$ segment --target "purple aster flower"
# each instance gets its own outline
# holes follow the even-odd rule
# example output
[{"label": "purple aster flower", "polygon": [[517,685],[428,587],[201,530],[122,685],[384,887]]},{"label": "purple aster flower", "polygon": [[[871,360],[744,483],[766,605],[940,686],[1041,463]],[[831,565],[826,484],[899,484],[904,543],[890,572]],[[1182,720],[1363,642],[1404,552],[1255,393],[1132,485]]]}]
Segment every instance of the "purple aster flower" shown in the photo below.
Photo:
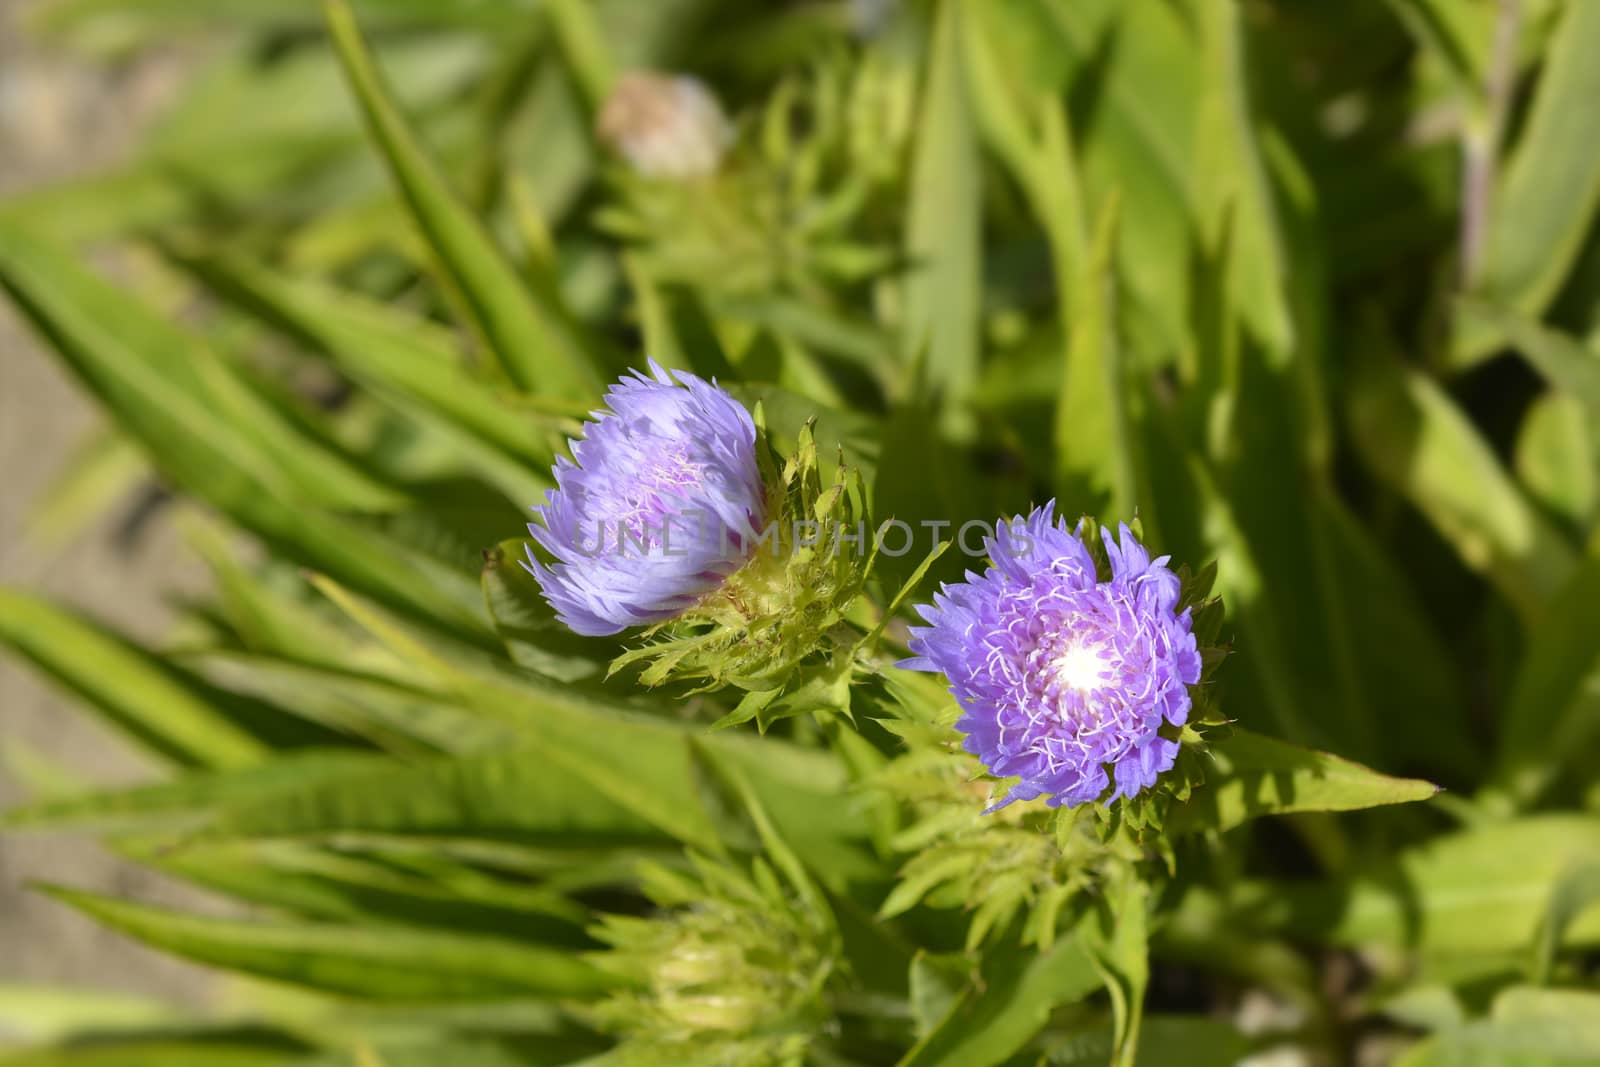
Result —
[{"label": "purple aster flower", "polygon": [[548,567],[535,558],[530,545],[524,567],[534,575],[560,620],[579,634],[598,636],[673,618],[719,585],[743,563],[752,532],[764,527],[766,502],[756,456],[756,430],[750,414],[723,389],[689,373],[667,371],[651,360],[651,376],[637,371],[616,383],[606,395],[607,410],[595,411],[582,439],[569,442],[573,459],[559,458],[553,470],[557,485],[534,511],[541,523],[528,525],[531,535],[556,561]]},{"label": "purple aster flower", "polygon": [[965,746],[996,776],[1022,779],[997,806],[1045,795],[1052,806],[1093,801],[1106,791],[1110,766],[1115,797],[1132,797],[1153,784],[1173,763],[1180,745],[1157,732],[1165,724],[1184,725],[1192,707],[1188,687],[1199,682],[1202,666],[1188,608],[1179,613],[1180,581],[1163,557],[1153,560],[1125,524],[1120,527],[1120,542],[1102,530],[1112,578],[1101,582],[1080,535],[1053,518],[1054,501],[1028,516],[1001,523],[986,545],[993,567],[980,576],[969,571],[965,582],[944,586],[933,603],[918,608],[928,627],[913,628],[910,646],[916,657],[902,662],[901,667],[945,673],[964,713],[956,725],[966,735]]}]

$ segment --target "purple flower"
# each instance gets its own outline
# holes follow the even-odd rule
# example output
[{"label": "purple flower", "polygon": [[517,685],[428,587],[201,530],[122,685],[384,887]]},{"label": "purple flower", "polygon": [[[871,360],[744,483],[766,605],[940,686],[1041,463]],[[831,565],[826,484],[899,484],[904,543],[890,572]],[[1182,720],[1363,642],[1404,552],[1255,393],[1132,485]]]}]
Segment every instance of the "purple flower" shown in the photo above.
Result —
[{"label": "purple flower", "polygon": [[541,524],[529,524],[530,534],[556,561],[548,567],[535,558],[530,545],[524,567],[534,575],[560,620],[579,634],[597,636],[671,619],[718,586],[743,563],[752,532],[764,528],[766,503],[756,456],[756,430],[750,414],[723,389],[689,373],[667,371],[651,360],[651,376],[636,371],[613,386],[605,396],[609,410],[595,411],[582,439],[569,442],[573,459],[559,458],[553,470],[557,485],[534,511]]},{"label": "purple flower", "polygon": [[1173,763],[1180,745],[1157,732],[1165,724],[1184,725],[1192,705],[1188,687],[1199,682],[1202,665],[1188,609],[1177,613],[1181,582],[1162,557],[1153,561],[1125,524],[1120,529],[1120,543],[1102,530],[1113,576],[1102,582],[1079,535],[1053,516],[1054,501],[1028,516],[1001,523],[986,544],[993,567],[981,575],[969,572],[965,582],[944,586],[932,605],[918,608],[928,627],[913,628],[910,646],[916,657],[900,663],[903,668],[943,672],[964,713],[956,725],[966,735],[965,746],[996,776],[1022,779],[997,806],[1045,795],[1052,806],[1093,801],[1106,791],[1110,766],[1115,797],[1132,797],[1153,784]]}]

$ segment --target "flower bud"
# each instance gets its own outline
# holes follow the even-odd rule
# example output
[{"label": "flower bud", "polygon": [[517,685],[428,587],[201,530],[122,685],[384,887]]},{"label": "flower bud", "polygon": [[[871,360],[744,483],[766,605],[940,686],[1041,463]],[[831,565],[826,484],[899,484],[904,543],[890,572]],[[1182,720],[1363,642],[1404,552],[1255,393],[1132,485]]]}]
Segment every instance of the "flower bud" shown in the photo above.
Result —
[{"label": "flower bud", "polygon": [[715,97],[701,81],[689,76],[633,72],[622,76],[601,110],[598,122],[598,136],[643,176],[681,180],[715,173],[732,138],[732,129]]},{"label": "flower bud", "polygon": [[830,923],[772,878],[770,868],[755,879],[731,865],[696,857],[701,879],[673,873],[643,879],[650,894],[665,910],[650,919],[607,915],[594,933],[612,948],[595,959],[599,965],[628,978],[635,984],[593,1009],[596,1023],[623,1037],[622,1063],[692,1062],[737,1067],[762,1067],[799,1062],[827,1019],[824,988],[836,969],[837,941]]}]

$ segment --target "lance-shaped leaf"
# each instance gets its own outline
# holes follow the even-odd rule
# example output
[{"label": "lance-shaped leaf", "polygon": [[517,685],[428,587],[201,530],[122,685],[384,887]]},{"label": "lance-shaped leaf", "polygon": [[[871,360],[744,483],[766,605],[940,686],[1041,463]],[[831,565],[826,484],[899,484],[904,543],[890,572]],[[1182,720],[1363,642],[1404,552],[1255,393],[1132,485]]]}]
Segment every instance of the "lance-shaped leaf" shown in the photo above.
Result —
[{"label": "lance-shaped leaf", "polygon": [[[538,500],[549,481],[530,468],[548,468],[554,459],[555,415],[522,409],[511,397],[479,380],[464,368],[453,337],[436,324],[349,293],[308,282],[275,275],[236,259],[188,263],[189,268],[220,294],[320,349],[346,374],[412,418],[441,430],[468,461],[515,500]],[[568,415],[583,415],[582,406],[573,406]]]},{"label": "lance-shaped leaf", "polygon": [[392,99],[363,40],[350,7],[339,0],[327,4],[328,26],[337,52],[378,147],[382,151],[416,224],[430,244],[446,280],[470,310],[474,325],[513,381],[524,389],[546,395],[587,400],[597,394],[599,382],[585,337],[564,307],[540,305],[484,229],[451,188],[416,139]]},{"label": "lance-shaped leaf", "polygon": [[519,841],[570,848],[608,848],[620,845],[659,843],[667,839],[652,822],[612,799],[584,776],[581,764],[550,746],[523,746],[512,750],[452,759],[436,759],[413,765],[392,762],[334,780],[306,782],[301,788],[261,798],[239,797],[212,820],[206,836],[211,839],[246,838],[330,839],[342,834],[427,838],[450,837]]},{"label": "lance-shaped leaf", "polygon": [[307,1050],[286,1040],[246,1035],[237,1039],[202,1028],[191,1035],[163,1031],[153,1034],[129,1034],[14,1053],[0,1057],[0,1067],[304,1067]]},{"label": "lance-shaped leaf", "polygon": [[1369,336],[1363,346],[1372,349],[1360,357],[1352,384],[1348,413],[1358,446],[1375,475],[1408,498],[1455,547],[1465,564],[1484,573],[1528,620],[1534,618],[1573,571],[1577,553],[1548,520],[1530,506],[1476,426],[1436,382],[1399,362],[1378,337]]},{"label": "lance-shaped leaf", "polygon": [[614,984],[608,977],[570,953],[504,939],[406,928],[252,921],[201,917],[58,887],[47,887],[48,894],[110,927],[151,946],[199,962],[305,988],[345,994],[363,999],[408,1002],[451,1001],[515,996],[586,997],[602,993]]},{"label": "lance-shaped leaf", "polygon": [[1508,791],[1519,803],[1530,804],[1560,775],[1600,727],[1600,651],[1594,636],[1600,629],[1600,560],[1588,560],[1550,605],[1543,618],[1530,635],[1526,653],[1514,678],[1498,748],[1499,759],[1494,787]]},{"label": "lance-shaped leaf", "polygon": [[307,788],[319,782],[338,781],[358,776],[387,762],[380,755],[350,750],[308,750],[284,753],[269,762],[232,771],[189,774],[175,780],[127,789],[50,800],[5,812],[0,824],[10,829],[93,829],[101,832],[201,824],[219,808]]},{"label": "lance-shaped leaf", "polygon": [[[157,1000],[128,994],[49,986],[30,983],[0,983],[0,1036],[7,1040],[22,1038],[39,1041],[68,1036],[76,1032],[173,1025],[182,1019],[182,1012],[173,1006]],[[10,1061],[0,1057],[0,1062],[10,1067]]]},{"label": "lance-shaped leaf", "polygon": [[[206,372],[212,354],[123,292],[87,272],[59,248],[23,227],[0,219],[0,283],[70,369],[82,381],[173,485],[211,504],[297,562],[341,575],[349,583],[417,617],[485,641],[492,641],[475,581],[354,522],[308,503],[319,502],[342,508],[385,501],[346,496],[352,468],[259,399],[242,400],[248,385],[219,365]],[[384,489],[387,502],[405,499]]]},{"label": "lance-shaped leaf", "polygon": [[1552,390],[1535,399],[1528,409],[1518,433],[1514,460],[1516,473],[1531,495],[1550,511],[1575,527],[1586,528],[1600,511],[1600,434],[1600,424],[1588,417],[1583,404],[1570,393]]},{"label": "lance-shaped leaf", "polygon": [[1015,950],[989,953],[983,965],[981,985],[969,985],[951,1000],[939,1023],[900,1061],[897,1067],[990,1067],[1007,1061],[1037,1034],[1055,1008],[1078,1000],[1098,989],[1102,981],[1094,963],[1077,936],[1061,937],[1050,950],[1036,954]]},{"label": "lance-shaped leaf", "polygon": [[[1057,483],[1064,499],[1108,499],[1112,514],[1133,515],[1139,487],[1127,401],[1126,373],[1115,328],[1112,261],[1120,201],[1112,196],[1100,218],[1087,260],[1070,280],[1063,280],[1058,286],[1069,321],[1054,428],[1057,457]],[[1058,238],[1054,252],[1058,273],[1072,269]],[[1087,486],[1096,496],[1085,498],[1083,488]]]},{"label": "lance-shaped leaf", "polygon": [[1169,832],[1225,831],[1257,816],[1308,811],[1346,811],[1429,799],[1438,793],[1438,787],[1426,781],[1389,777],[1342,758],[1237,729],[1227,739],[1207,746],[1212,761],[1204,784],[1196,788],[1188,801],[1173,811],[1166,824]]},{"label": "lance-shaped leaf", "polygon": [[1088,203],[1099,204],[1114,191],[1122,196],[1124,226],[1119,237],[1118,272],[1132,312],[1124,320],[1166,345],[1179,345],[1185,335],[1184,311],[1190,286],[1187,263],[1195,166],[1191,160],[1199,103],[1204,97],[1203,51],[1197,43],[1189,13],[1167,4],[1126,4],[1111,0],[1085,0],[1075,4],[1039,3],[1046,19],[1056,24],[1053,45],[1069,66],[1075,118],[1082,135],[1082,173]]},{"label": "lance-shaped leaf", "polygon": [[156,754],[181,765],[231,767],[253,764],[266,756],[268,748],[229,714],[220,692],[86,619],[33,596],[0,589],[0,641],[39,667],[41,671],[82,697],[92,709]]},{"label": "lance-shaped leaf", "polygon": [[1591,136],[1594,102],[1600,95],[1600,66],[1592,60],[1600,44],[1600,6],[1590,3],[1568,3],[1552,40],[1528,120],[1496,195],[1488,238],[1483,289],[1527,314],[1539,315],[1557,294],[1580,250],[1600,207],[1600,139]]},{"label": "lance-shaped leaf", "polygon": [[979,358],[979,310],[982,258],[981,225],[981,180],[976,131],[968,95],[961,50],[962,3],[945,0],[939,6],[922,100],[906,227],[907,253],[912,262],[906,295],[906,328],[903,338],[904,355],[911,360],[926,353],[929,384],[954,406],[964,402],[976,381]]},{"label": "lance-shaped leaf", "polygon": [[[491,876],[465,862],[425,851],[364,854],[349,847],[334,849],[300,843],[251,841],[175,846],[166,838],[118,842],[117,853],[139,864],[240,901],[304,919],[354,924],[395,923],[498,936],[575,949],[593,947],[581,932],[589,917],[588,909],[545,886]],[[560,857],[563,873],[596,869],[599,865],[574,863],[570,855]]]},{"label": "lance-shaped leaf", "polygon": [[1215,244],[1224,224],[1231,227],[1226,289],[1233,309],[1277,365],[1284,365],[1293,353],[1294,324],[1284,288],[1286,253],[1259,147],[1247,90],[1247,61],[1240,6],[1236,0],[1202,0],[1197,17],[1205,83],[1196,130],[1195,199],[1203,230]]},{"label": "lance-shaped leaf", "polygon": [[[392,508],[404,497],[376,481],[322,435],[312,432],[309,417],[292,423],[231,359],[78,265],[66,251],[25,224],[0,220],[0,284],[91,390],[118,415],[123,427],[169,468],[176,466],[186,472],[201,464],[235,468],[234,481],[252,479],[294,495],[298,501],[358,511]],[[173,423],[205,446],[199,454],[185,454],[167,439]]]}]

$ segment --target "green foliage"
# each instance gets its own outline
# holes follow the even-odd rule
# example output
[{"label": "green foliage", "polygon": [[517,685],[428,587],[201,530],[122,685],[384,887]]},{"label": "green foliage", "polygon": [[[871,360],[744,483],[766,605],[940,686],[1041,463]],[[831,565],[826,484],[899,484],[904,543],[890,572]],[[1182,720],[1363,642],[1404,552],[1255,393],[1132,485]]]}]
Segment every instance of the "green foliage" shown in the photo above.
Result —
[{"label": "green foliage", "polygon": [[[146,646],[27,591],[0,590],[0,643],[154,758],[155,780],[112,790],[57,774],[0,822],[7,833],[93,833],[118,856],[227,899],[201,915],[56,885],[42,890],[129,938],[245,979],[221,1018],[99,992],[0,987],[3,1067],[811,1065],[1221,1064],[1286,1045],[1326,1062],[1394,1056],[1408,1065],[1596,1062],[1600,715],[1600,159],[1590,132],[1600,5],[1582,1],[905,0],[891,4],[758,4],[742,0],[383,2],[56,0],[32,28],[59,45],[111,56],[207,37],[188,88],[121,167],[0,199],[0,290],[106,415],[39,505],[32,534],[65,539],[153,480],[215,580],[172,641]],[[1054,498],[1060,513],[1130,523],[1178,563],[1205,666],[1177,764],[1147,796],[1066,811],[1024,801],[984,815],[1003,788],[962,748],[943,681],[898,669],[918,601],[981,563],[963,526]],[[716,378],[757,414],[777,542],[679,620],[619,638],[581,638],[561,627],[525,569],[522,524],[607,381],[647,358]],[[692,72],[722,101],[731,140],[703,174],[652,171],[618,129],[673,154],[672,98],[641,71]],[[913,549],[897,556],[873,535],[888,519],[912,524]]]}]

